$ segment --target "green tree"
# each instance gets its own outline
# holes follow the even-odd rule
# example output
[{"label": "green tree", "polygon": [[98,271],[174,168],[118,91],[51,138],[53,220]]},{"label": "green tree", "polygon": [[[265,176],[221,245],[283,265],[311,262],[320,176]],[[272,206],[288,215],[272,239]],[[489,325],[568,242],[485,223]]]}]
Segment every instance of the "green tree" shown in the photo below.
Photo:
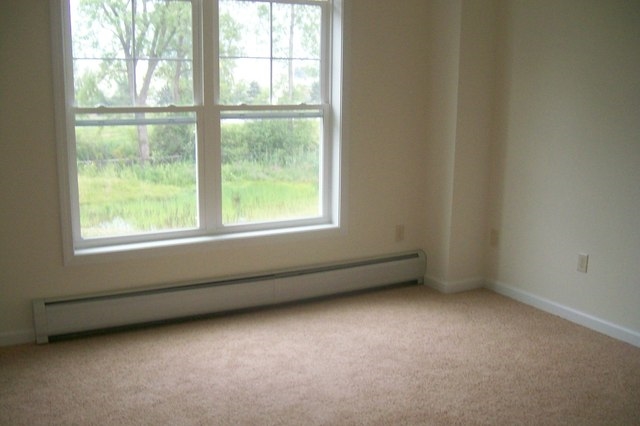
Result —
[{"label": "green tree", "polygon": [[[257,105],[311,103],[320,103],[320,73],[321,9],[318,5],[250,2],[222,0],[220,9],[233,26],[233,31],[220,27],[220,81],[222,103]],[[248,120],[222,123],[223,164],[248,163],[269,167],[286,168],[299,167],[302,159],[309,163],[318,163],[318,125],[310,121],[288,118]],[[254,79],[254,71],[250,66],[260,66],[269,61],[267,69],[271,74]],[[229,74],[228,69],[233,70],[237,62],[238,72]]]},{"label": "green tree", "polygon": [[[187,2],[148,0],[79,0],[77,11],[78,16],[73,22],[74,38],[74,59],[77,64],[95,62],[95,58],[99,59],[99,67],[79,76],[76,91],[76,102],[91,106],[102,105],[118,105],[147,106],[154,88],[158,83],[156,74],[162,77],[171,90],[172,103],[179,104],[194,98],[190,79],[182,69],[191,55],[191,5]],[[143,124],[137,127],[139,158],[143,162],[150,158],[148,127]],[[144,120],[145,113],[136,113],[136,119]],[[161,99],[153,99],[155,105]]]},{"label": "green tree", "polygon": [[315,103],[320,102],[319,92],[314,91],[314,85],[319,85],[320,32],[321,28],[321,16],[319,7],[310,5],[283,4],[274,6],[273,13],[272,35],[275,56],[286,59],[286,71],[276,83],[277,87],[273,88],[280,96],[280,103]]},{"label": "green tree", "polygon": [[[228,12],[222,9],[219,18],[219,54],[221,58],[235,58],[239,57],[243,54],[241,46],[238,42],[244,29],[241,23],[237,22]],[[236,82],[234,76],[235,62],[228,60],[221,60],[219,63],[219,89],[220,93],[228,95],[227,103],[237,103],[242,102],[243,97],[241,93],[246,90],[241,82]]]}]

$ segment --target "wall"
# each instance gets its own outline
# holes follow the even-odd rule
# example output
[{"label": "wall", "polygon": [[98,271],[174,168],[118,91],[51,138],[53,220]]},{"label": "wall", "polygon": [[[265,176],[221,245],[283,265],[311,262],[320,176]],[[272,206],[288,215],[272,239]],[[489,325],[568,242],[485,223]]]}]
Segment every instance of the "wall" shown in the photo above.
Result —
[{"label": "wall", "polygon": [[[499,77],[499,117],[494,145],[490,227],[499,231],[500,240],[488,259],[489,274],[494,286],[517,296],[560,305],[627,329],[640,342],[640,80],[640,1],[563,0],[503,1]],[[590,257],[587,275],[576,271],[578,253],[588,253]]]},{"label": "wall", "polygon": [[432,285],[442,287],[448,278],[449,255],[453,189],[453,170],[455,158],[456,123],[458,104],[461,15],[462,1],[439,0],[431,2],[428,18],[424,25],[429,31],[428,37],[425,47],[429,54],[429,70],[424,76],[428,90],[427,116],[428,134],[427,154],[425,162],[426,178],[425,187],[428,209],[424,214],[425,226],[425,249],[428,260],[427,274]]},{"label": "wall", "polygon": [[[427,54],[422,47],[427,36],[426,26],[427,6],[422,0],[405,0],[398,2],[350,1],[350,44],[347,48],[350,73],[348,82],[346,108],[349,117],[346,166],[347,207],[345,211],[346,231],[322,237],[278,237],[199,246],[177,255],[135,256],[111,262],[63,266],[57,183],[55,132],[53,112],[49,9],[48,2],[39,0],[7,0],[0,3],[0,165],[0,236],[0,345],[33,339],[30,301],[34,298],[70,295],[224,276],[409,250],[422,247],[425,228],[424,164],[426,135],[425,104],[427,99],[424,78],[427,71]],[[405,224],[405,241],[395,242],[395,224]]]},{"label": "wall", "polygon": [[[428,253],[428,278],[437,289],[452,291],[481,285],[485,278],[492,288],[543,307],[555,306],[629,332],[640,345],[640,92],[640,2],[617,0],[456,0],[350,1],[352,19],[347,54],[350,73],[347,85],[346,231],[322,237],[278,237],[199,246],[174,256],[134,257],[106,263],[63,266],[57,184],[49,37],[48,3],[38,0],[8,0],[0,3],[0,239],[0,344],[32,339],[31,299],[209,278],[422,248]],[[591,254],[587,275],[575,271],[579,251]],[[406,225],[405,241],[395,242],[395,224]],[[497,245],[491,246],[487,238],[489,229],[498,231]]]},{"label": "wall", "polygon": [[437,0],[430,2],[429,20],[426,24],[430,30],[428,42],[430,69],[425,78],[428,83],[429,140],[425,165],[427,172],[427,200],[425,246],[429,261],[428,278],[429,284],[446,293],[484,286],[485,254],[487,246],[487,217],[490,141],[494,116],[495,66],[495,48],[497,5],[493,0],[456,1]]},{"label": "wall", "polygon": [[461,14],[461,31],[459,77],[456,124],[455,157],[453,167],[453,181],[451,231],[451,243],[449,253],[449,267],[447,282],[455,289],[477,286],[484,284],[485,268],[485,255],[487,239],[486,226],[487,218],[490,139],[494,115],[495,69],[496,3],[491,0],[473,0],[463,2]]}]

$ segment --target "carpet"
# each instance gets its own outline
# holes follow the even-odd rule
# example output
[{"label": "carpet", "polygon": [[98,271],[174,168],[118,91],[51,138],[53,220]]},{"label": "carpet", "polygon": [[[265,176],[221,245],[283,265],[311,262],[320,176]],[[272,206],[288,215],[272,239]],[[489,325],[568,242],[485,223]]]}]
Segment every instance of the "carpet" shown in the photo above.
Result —
[{"label": "carpet", "polygon": [[486,290],[444,295],[423,286],[415,285],[215,316],[209,318],[47,344],[0,348],[0,424],[5,425],[474,425],[640,425],[640,349]]}]

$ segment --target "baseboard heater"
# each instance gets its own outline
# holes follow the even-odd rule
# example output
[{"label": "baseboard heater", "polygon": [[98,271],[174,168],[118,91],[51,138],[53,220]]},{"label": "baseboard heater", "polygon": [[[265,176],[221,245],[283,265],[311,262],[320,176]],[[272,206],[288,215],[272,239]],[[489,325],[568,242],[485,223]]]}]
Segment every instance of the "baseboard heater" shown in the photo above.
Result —
[{"label": "baseboard heater", "polygon": [[33,310],[37,343],[47,343],[50,338],[199,316],[216,313],[314,298],[403,283],[423,283],[426,267],[426,255],[422,250],[411,252],[344,262],[312,266],[305,268],[278,271],[261,274],[150,288],[124,292],[90,295],[71,298],[49,298],[33,300]]}]

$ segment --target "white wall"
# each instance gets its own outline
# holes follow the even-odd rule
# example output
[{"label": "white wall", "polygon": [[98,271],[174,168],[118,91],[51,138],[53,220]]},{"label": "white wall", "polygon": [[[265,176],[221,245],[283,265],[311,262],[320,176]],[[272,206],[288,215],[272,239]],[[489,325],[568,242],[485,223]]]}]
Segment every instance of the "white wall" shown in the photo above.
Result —
[{"label": "white wall", "polygon": [[[635,331],[640,337],[640,1],[562,0],[504,1],[499,80],[499,117],[495,141],[490,226],[500,231],[500,242],[489,258],[489,277],[500,285],[544,299]],[[582,252],[590,254],[588,274],[576,272],[577,255]]]},{"label": "white wall", "polygon": [[496,3],[492,0],[473,0],[463,2],[461,18],[460,64],[458,92],[458,106],[456,128],[455,155],[453,170],[453,182],[451,236],[448,282],[453,285],[471,281],[471,285],[482,283],[485,275],[485,255],[487,240],[486,224],[487,218],[490,138],[494,116],[495,68]]},{"label": "white wall", "polygon": [[430,29],[429,48],[430,70],[425,77],[428,82],[429,142],[427,148],[427,179],[426,184],[427,198],[425,246],[429,261],[428,277],[430,284],[442,291],[448,292],[483,286],[485,273],[485,254],[487,246],[487,215],[490,141],[494,116],[495,68],[496,64],[495,51],[497,4],[492,0],[457,1],[439,0],[430,2],[429,21],[425,23]]},{"label": "white wall", "polygon": [[[424,79],[427,69],[427,55],[423,48],[427,30],[422,24],[427,16],[427,4],[421,0],[404,0],[400,2],[357,0],[351,2],[351,46],[348,50],[350,75],[346,108],[350,118],[348,135],[346,232],[323,237],[278,237],[216,245],[203,245],[176,256],[132,257],[113,262],[63,266],[56,172],[50,40],[49,3],[41,0],[5,0],[0,3],[0,188],[0,245],[0,343],[23,341],[32,337],[31,302],[33,298],[59,296],[224,276],[409,250],[422,247],[425,227],[424,165],[426,136],[425,112],[426,94]],[[395,242],[395,224],[405,224],[405,241]]]},{"label": "white wall", "polygon": [[425,164],[426,176],[425,188],[427,199],[427,209],[424,213],[425,229],[425,249],[428,260],[428,276],[431,281],[437,283],[445,283],[448,278],[453,188],[453,179],[458,101],[461,19],[462,1],[438,0],[430,3],[430,11],[424,25],[429,31],[425,46],[429,54],[429,70],[423,75],[428,87],[427,98],[428,140]]},{"label": "white wall", "polygon": [[[0,344],[26,340],[32,336],[31,299],[216,277],[422,248],[427,252],[430,281],[445,291],[480,285],[485,278],[495,286],[565,307],[628,329],[640,336],[640,39],[640,1],[560,0],[351,0],[351,38],[347,51],[351,73],[347,85],[348,135],[346,232],[320,237],[281,237],[199,246],[176,256],[132,257],[113,262],[63,266],[56,171],[48,3],[40,0],[7,0],[0,3],[0,247]],[[575,272],[578,251],[591,255],[588,275]],[[488,229],[497,229],[500,238],[496,248],[488,245]],[[405,241],[395,242],[395,224],[406,225]]]}]

